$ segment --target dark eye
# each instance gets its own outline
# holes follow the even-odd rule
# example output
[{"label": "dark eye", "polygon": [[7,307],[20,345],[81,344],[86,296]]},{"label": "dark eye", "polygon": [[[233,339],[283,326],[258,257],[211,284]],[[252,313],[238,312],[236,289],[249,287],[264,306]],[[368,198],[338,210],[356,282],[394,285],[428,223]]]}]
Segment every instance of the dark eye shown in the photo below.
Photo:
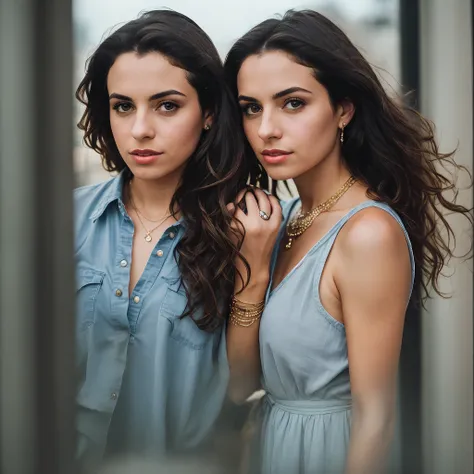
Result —
[{"label": "dark eye", "polygon": [[167,112],[171,112],[177,109],[179,107],[175,103],[168,101],[165,102],[161,103],[159,107],[164,111]]},{"label": "dark eye", "polygon": [[130,111],[132,107],[131,104],[125,102],[122,102],[114,104],[113,109],[120,113],[125,113]]},{"label": "dark eye", "polygon": [[261,111],[261,107],[259,105],[255,104],[248,104],[244,106],[243,105],[242,109],[245,115],[249,116],[257,114]]},{"label": "dark eye", "polygon": [[285,108],[287,108],[289,110],[296,110],[300,108],[304,105],[304,102],[302,100],[298,99],[289,99],[285,104]]}]

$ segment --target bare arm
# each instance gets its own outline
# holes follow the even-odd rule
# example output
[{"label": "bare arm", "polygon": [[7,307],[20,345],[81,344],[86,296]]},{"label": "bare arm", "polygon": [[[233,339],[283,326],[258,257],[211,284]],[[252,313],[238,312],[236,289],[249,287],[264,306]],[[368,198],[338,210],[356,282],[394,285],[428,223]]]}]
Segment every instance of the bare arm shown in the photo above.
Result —
[{"label": "bare arm", "polygon": [[348,456],[346,466],[346,474],[377,474],[384,472],[387,454],[392,440],[395,416],[397,374],[404,321],[411,280],[411,269],[406,239],[398,223],[382,209],[368,209],[349,222],[343,230],[340,243],[340,259],[337,263],[335,279],[340,295],[347,338],[349,365],[353,403],[353,418]]},{"label": "bare arm", "polygon": [[[248,215],[238,208],[234,216],[241,221],[245,228],[245,237],[241,250],[251,268],[251,277],[247,286],[242,291],[242,283],[240,278],[236,277],[235,294],[239,300],[249,303],[258,303],[264,300],[269,281],[271,256],[281,222],[281,209],[277,199],[272,196],[267,196],[262,190],[256,190],[258,203],[250,192],[245,197]],[[260,388],[260,375],[261,371],[259,345],[259,330],[260,322],[258,321],[247,327],[236,326],[229,322],[227,332],[227,351],[230,370],[229,396],[236,403],[243,403],[252,393]],[[240,258],[236,266],[245,279],[247,272]],[[258,215],[261,209],[270,216],[270,220],[265,221]]]}]

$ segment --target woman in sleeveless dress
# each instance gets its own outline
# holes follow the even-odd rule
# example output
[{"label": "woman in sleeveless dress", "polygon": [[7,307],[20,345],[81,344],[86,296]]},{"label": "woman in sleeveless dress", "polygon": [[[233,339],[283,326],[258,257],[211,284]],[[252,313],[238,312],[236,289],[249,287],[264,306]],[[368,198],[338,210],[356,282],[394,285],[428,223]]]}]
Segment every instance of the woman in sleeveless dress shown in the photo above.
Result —
[{"label": "woman in sleeveless dress", "polygon": [[[427,294],[429,287],[438,292],[437,277],[452,250],[442,235],[452,231],[443,215],[446,209],[471,219],[469,210],[442,196],[455,185],[436,171],[440,165],[455,165],[450,154],[441,154],[433,137],[433,126],[416,112],[388,97],[372,68],[339,28],[314,11],[289,12],[281,18],[264,21],[236,42],[226,60],[226,74],[241,107],[243,126],[250,146],[249,153],[261,162],[263,179],[269,177],[275,182],[293,179],[300,197],[283,204],[284,220],[272,262],[272,277],[262,318],[248,333],[247,346],[260,344],[261,379],[266,393],[260,406],[251,443],[250,472],[262,474],[371,474],[383,471],[392,436],[395,417],[397,373],[406,309],[414,286],[420,284]],[[249,382],[238,395],[243,398],[259,386]],[[249,373],[248,381],[256,380],[255,373]]]}]

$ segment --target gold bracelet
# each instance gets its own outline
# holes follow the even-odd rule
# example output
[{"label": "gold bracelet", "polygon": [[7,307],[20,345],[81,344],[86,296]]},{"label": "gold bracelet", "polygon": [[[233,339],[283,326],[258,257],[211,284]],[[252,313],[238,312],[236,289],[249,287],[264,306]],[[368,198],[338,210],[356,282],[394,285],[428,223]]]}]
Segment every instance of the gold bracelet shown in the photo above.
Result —
[{"label": "gold bracelet", "polygon": [[229,321],[234,325],[244,327],[249,327],[261,318],[265,305],[265,301],[257,303],[249,303],[239,300],[234,296],[231,303],[230,308],[230,314]]}]

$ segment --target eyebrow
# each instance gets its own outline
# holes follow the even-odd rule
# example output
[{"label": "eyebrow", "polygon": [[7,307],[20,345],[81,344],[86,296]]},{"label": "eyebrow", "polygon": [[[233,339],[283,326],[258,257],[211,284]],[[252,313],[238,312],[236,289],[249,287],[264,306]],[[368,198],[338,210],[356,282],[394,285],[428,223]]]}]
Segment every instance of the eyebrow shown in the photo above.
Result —
[{"label": "eyebrow", "polygon": [[[181,96],[186,97],[186,95],[176,90],[167,90],[153,95],[149,97],[149,101],[157,100],[171,95],[177,95]],[[130,97],[120,94],[116,93],[112,93],[109,97],[109,100],[114,99],[116,99],[128,101],[132,102],[133,101]]]},{"label": "eyebrow", "polygon": [[[311,94],[312,94],[312,92],[303,88],[299,87],[292,87],[287,89],[286,89],[274,94],[272,97],[273,101],[274,100],[278,99],[290,94],[297,92],[305,92]],[[238,99],[239,101],[258,102],[255,98],[247,96],[241,95],[239,95]]]}]

